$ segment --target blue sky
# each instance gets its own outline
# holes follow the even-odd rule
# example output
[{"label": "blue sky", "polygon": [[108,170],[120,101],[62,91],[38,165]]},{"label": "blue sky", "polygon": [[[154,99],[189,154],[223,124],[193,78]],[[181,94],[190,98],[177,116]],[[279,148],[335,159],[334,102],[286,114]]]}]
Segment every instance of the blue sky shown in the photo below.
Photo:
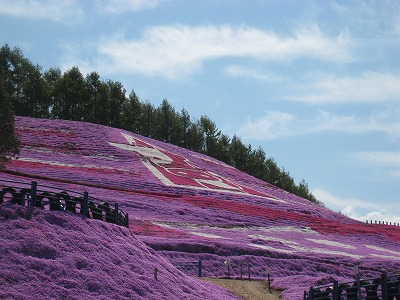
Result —
[{"label": "blue sky", "polygon": [[207,114],[221,131],[229,135],[237,134],[245,144],[251,144],[254,149],[261,146],[269,157],[274,157],[279,165],[289,171],[297,182],[304,178],[315,196],[330,208],[361,220],[369,219],[400,222],[400,2],[393,0],[364,1],[198,0],[100,0],[96,1],[36,0],[0,0],[0,43],[20,47],[27,58],[44,68],[59,67],[64,71],[77,65],[83,74],[96,70],[103,78],[122,82],[128,93],[133,89],[143,101],[148,100],[158,107],[164,97],[179,111],[184,107],[194,119]]}]

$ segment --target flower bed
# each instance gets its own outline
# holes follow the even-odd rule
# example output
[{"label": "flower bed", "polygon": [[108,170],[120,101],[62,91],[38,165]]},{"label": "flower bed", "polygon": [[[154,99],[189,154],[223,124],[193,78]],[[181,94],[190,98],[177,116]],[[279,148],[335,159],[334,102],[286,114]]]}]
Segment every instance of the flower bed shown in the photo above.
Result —
[{"label": "flower bed", "polygon": [[[126,228],[88,219],[84,220],[71,214],[29,209],[21,206],[4,205],[0,207],[0,242],[2,246],[2,254],[0,258],[0,299],[131,299],[146,300],[171,299],[196,299],[233,300],[237,299],[227,292],[210,284],[198,281],[180,272],[172,266],[170,262],[149,248],[132,235],[130,231]],[[156,267],[158,271],[157,278],[153,275]]]},{"label": "flower bed", "polygon": [[19,159],[12,161],[7,167],[9,173],[1,173],[2,177],[27,181],[33,177],[42,182],[78,191],[87,191],[94,197],[113,203],[118,203],[122,210],[129,213],[131,230],[138,238],[170,260],[193,261],[203,260],[204,274],[219,277],[226,276],[226,267],[223,263],[228,257],[233,263],[231,272],[237,277],[240,261],[251,261],[251,277],[265,278],[265,267],[269,267],[273,276],[273,287],[284,289],[284,299],[301,299],[302,291],[319,281],[337,277],[340,282],[352,278],[354,265],[359,264],[362,275],[375,276],[381,272],[400,269],[400,228],[395,226],[365,224],[346,217],[261,181],[209,157],[121,130],[93,124],[67,121],[34,119],[18,117],[16,122],[22,143],[22,149]]}]

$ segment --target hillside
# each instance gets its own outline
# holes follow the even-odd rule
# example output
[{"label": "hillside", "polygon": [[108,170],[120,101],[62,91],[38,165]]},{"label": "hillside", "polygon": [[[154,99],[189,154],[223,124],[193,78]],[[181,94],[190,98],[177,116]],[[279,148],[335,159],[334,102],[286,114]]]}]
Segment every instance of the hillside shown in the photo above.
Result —
[{"label": "hillside", "polygon": [[[167,261],[141,242],[126,228],[88,219],[84,220],[78,217],[63,213],[45,211],[5,204],[0,207],[0,223],[2,228],[0,236],[1,253],[0,264],[0,299],[147,299],[193,299],[206,298],[218,300],[236,299],[223,290],[191,278],[178,271]],[[159,270],[159,275],[156,281],[152,273],[156,266]]]},{"label": "hillside", "polygon": [[[266,267],[272,275],[274,288],[283,290],[283,299],[302,299],[303,291],[318,283],[352,279],[354,266],[359,263],[362,276],[379,276],[380,272],[400,270],[400,226],[366,224],[353,220],[261,181],[209,157],[118,129],[88,123],[16,117],[16,125],[22,144],[21,155],[7,166],[8,171],[0,174],[3,179],[29,182],[34,179],[42,184],[78,191],[88,191],[90,195],[118,205],[129,214],[130,231],[93,220],[84,221],[78,216],[65,216],[56,218],[67,218],[66,226],[58,227],[81,226],[79,239],[85,240],[85,232],[111,238],[109,231],[118,236],[125,234],[120,248],[116,237],[112,246],[123,262],[129,261],[124,252],[124,247],[152,247],[149,262],[159,261],[163,268],[173,271],[167,264],[185,261],[203,261],[203,276],[223,277],[229,275],[224,261],[230,260],[230,276],[240,277],[240,264],[243,269],[243,276],[247,276],[249,267],[252,278],[266,278]],[[189,283],[200,285],[195,279],[184,277]],[[45,220],[45,212],[33,212]],[[0,276],[4,282],[6,275],[3,267]],[[194,289],[192,293],[201,299],[199,291]],[[32,221],[23,228],[34,227]],[[3,221],[11,230],[10,221]],[[16,250],[8,250],[10,256]]]}]

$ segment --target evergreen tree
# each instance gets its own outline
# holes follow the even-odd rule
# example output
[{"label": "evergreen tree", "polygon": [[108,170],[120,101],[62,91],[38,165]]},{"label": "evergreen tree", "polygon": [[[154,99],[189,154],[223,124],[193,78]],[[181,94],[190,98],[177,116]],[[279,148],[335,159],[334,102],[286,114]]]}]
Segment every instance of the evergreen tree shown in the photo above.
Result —
[{"label": "evergreen tree", "polygon": [[201,116],[199,122],[200,128],[202,129],[203,133],[203,153],[204,153],[210,156],[214,156],[216,150],[217,144],[217,142],[222,132],[218,130],[215,123],[208,117],[206,116]]},{"label": "evergreen tree", "polygon": [[25,101],[27,108],[27,115],[35,117],[47,118],[50,116],[49,109],[50,103],[49,99],[46,94],[46,83],[43,77],[40,65],[35,65],[29,64],[26,68],[26,79],[23,85],[24,91]]},{"label": "evergreen tree", "polygon": [[45,85],[45,94],[46,100],[49,105],[47,109],[49,113],[51,118],[56,119],[60,118],[61,106],[62,101],[61,100],[61,96],[58,91],[59,91],[58,85],[60,84],[60,80],[62,76],[61,70],[58,68],[52,68],[43,73],[43,77]]},{"label": "evergreen tree", "polygon": [[181,119],[179,115],[171,105],[167,99],[163,99],[163,100],[159,107],[155,110],[156,117],[154,138],[169,143],[176,145],[182,145],[182,126]]},{"label": "evergreen tree", "polygon": [[155,115],[156,115],[154,106],[148,101],[146,101],[143,106],[143,112],[141,116],[141,123],[143,127],[141,134],[146,136],[149,137],[153,137],[155,134]]},{"label": "evergreen tree", "polygon": [[142,126],[140,121],[142,112],[142,105],[139,98],[136,94],[134,90],[133,89],[124,105],[122,113],[122,126],[123,128],[132,132],[140,134]]},{"label": "evergreen tree", "polygon": [[20,49],[16,47],[11,49],[7,44],[0,48],[0,65],[3,70],[3,75],[5,79],[4,86],[12,102],[17,115],[39,117],[48,116],[48,106],[45,95],[45,86],[41,71],[41,67],[37,65],[33,65],[28,59],[24,57]]},{"label": "evergreen tree", "polygon": [[248,150],[248,148],[243,144],[241,140],[238,136],[234,135],[231,141],[231,143],[229,149],[229,154],[230,160],[229,164],[238,169],[243,171],[246,169],[249,155]]},{"label": "evergreen tree", "polygon": [[15,157],[19,152],[19,146],[20,144],[18,136],[15,131],[14,114],[11,99],[7,91],[5,86],[5,82],[4,69],[0,66],[0,130],[0,169],[4,168],[6,163],[8,163],[12,157]]},{"label": "evergreen tree", "polygon": [[156,110],[156,129],[154,137],[159,140],[162,141],[169,143],[171,142],[172,124],[174,111],[172,107],[167,100],[168,99],[163,99],[162,103],[160,105]]},{"label": "evergreen tree", "polygon": [[122,109],[123,108],[126,101],[126,91],[121,82],[109,80],[107,82],[108,84],[110,96],[109,103],[109,118],[110,122],[107,125],[119,128],[121,127],[121,123]]},{"label": "evergreen tree", "polygon": [[266,177],[266,181],[274,185],[278,185],[280,180],[281,172],[279,168],[276,163],[275,159],[273,158],[268,158],[265,162],[267,174]]},{"label": "evergreen tree", "polygon": [[229,136],[225,134],[221,134],[221,135],[217,141],[216,149],[215,152],[214,157],[219,160],[223,162],[228,164],[230,159],[229,151],[230,145],[230,140]]},{"label": "evergreen tree", "polygon": [[88,122],[98,123],[99,102],[100,94],[100,87],[101,83],[100,76],[97,72],[92,72],[86,75],[85,80],[86,90],[87,96],[85,108],[86,112],[85,115]]},{"label": "evergreen tree", "polygon": [[253,150],[249,155],[248,168],[249,174],[255,177],[265,181],[267,180],[267,174],[266,157],[265,153],[260,146],[257,150]]},{"label": "evergreen tree", "polygon": [[189,132],[190,127],[192,123],[190,117],[189,113],[183,108],[181,111],[180,115],[179,115],[182,133],[181,136],[182,136],[181,145],[179,145],[185,148],[188,148],[188,144]]},{"label": "evergreen tree", "polygon": [[306,199],[308,199],[311,201],[319,204],[322,205],[322,203],[315,198],[315,197],[309,190],[307,182],[303,179],[302,179],[297,188],[297,192],[296,190],[295,194]]},{"label": "evergreen tree", "polygon": [[294,193],[296,189],[295,183],[293,178],[291,177],[289,172],[284,169],[286,168],[282,168],[282,170],[281,170],[278,182],[278,186],[285,190],[289,192]]},{"label": "evergreen tree", "polygon": [[109,86],[106,82],[101,81],[99,87],[98,95],[96,107],[96,123],[99,124],[106,125],[110,125],[111,123],[110,115],[109,113],[111,109],[110,95],[110,91]]},{"label": "evergreen tree", "polygon": [[85,80],[78,67],[73,67],[65,72],[60,80],[60,85],[57,86],[58,92],[61,96],[61,101],[63,102],[61,106],[60,118],[70,120],[77,120],[82,121],[85,117],[84,112],[84,108],[87,97]]},{"label": "evergreen tree", "polygon": [[187,133],[187,149],[197,152],[201,152],[203,149],[203,132],[201,127],[198,122],[193,122],[189,127]]}]

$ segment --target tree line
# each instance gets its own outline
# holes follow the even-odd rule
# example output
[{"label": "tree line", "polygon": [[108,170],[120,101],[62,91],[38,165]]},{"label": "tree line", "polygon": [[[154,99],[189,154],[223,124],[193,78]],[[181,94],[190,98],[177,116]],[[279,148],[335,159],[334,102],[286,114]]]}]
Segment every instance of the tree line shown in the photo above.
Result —
[{"label": "tree line", "polygon": [[308,185],[304,179],[298,185],[284,168],[279,168],[274,158],[267,157],[262,148],[252,149],[251,145],[245,145],[237,135],[230,137],[219,130],[216,125],[209,117],[204,115],[197,119],[192,118],[184,108],[178,112],[165,98],[157,108],[148,101],[142,101],[133,89],[128,96],[126,90],[120,82],[109,79],[105,80],[95,71],[84,76],[77,66],[63,72],[58,67],[43,71],[41,66],[34,64],[24,56],[18,47],[11,48],[6,44],[0,48],[0,66],[3,85],[12,103],[16,115],[40,118],[63,119],[90,122],[123,129],[145,136],[172,144],[213,157],[257,178],[314,202],[321,204],[312,194],[309,190]]}]

